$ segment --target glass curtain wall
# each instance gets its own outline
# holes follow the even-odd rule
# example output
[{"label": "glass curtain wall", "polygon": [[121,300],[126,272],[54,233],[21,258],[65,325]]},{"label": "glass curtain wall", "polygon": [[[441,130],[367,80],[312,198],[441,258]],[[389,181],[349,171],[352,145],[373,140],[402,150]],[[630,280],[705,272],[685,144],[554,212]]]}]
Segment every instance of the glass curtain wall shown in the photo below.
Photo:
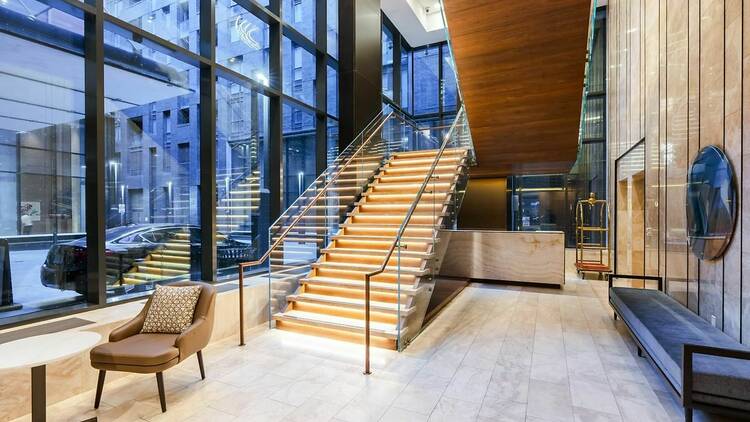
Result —
[{"label": "glass curtain wall", "polygon": [[[240,2],[217,0],[214,10],[203,9],[208,3],[184,0],[160,2],[105,0],[103,13],[85,2],[70,3],[47,0],[7,0],[0,2],[0,51],[4,52],[0,75],[0,191],[5,199],[0,204],[0,325],[54,315],[67,306],[84,308],[147,294],[157,285],[185,279],[216,281],[236,276],[236,264],[259,256],[268,248],[267,229],[284,206],[316,177],[315,168],[322,168],[338,151],[338,0],[328,0],[324,7],[317,7],[316,0],[293,0]],[[201,257],[213,253],[217,267]],[[215,237],[214,250],[203,243]],[[105,29],[100,37],[96,31],[99,21]],[[330,147],[316,149],[318,139]]]},{"label": "glass curtain wall", "polygon": [[423,126],[435,128],[449,125],[453,122],[460,103],[455,66],[448,43],[444,42],[416,47],[412,47],[385,15],[383,15],[382,44],[383,104],[401,111]]}]

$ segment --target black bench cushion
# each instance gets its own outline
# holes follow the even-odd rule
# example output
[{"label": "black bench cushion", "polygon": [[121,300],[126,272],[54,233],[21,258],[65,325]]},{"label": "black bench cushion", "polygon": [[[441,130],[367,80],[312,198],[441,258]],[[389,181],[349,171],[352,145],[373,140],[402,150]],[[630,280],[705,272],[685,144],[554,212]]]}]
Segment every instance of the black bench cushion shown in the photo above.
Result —
[{"label": "black bench cushion", "polygon": [[[750,350],[716,328],[669,296],[659,291],[631,288],[612,287],[610,291],[610,300],[617,311],[630,327],[645,349],[664,372],[670,382],[678,391],[682,391],[682,363],[683,343],[695,344],[741,350]],[[702,402],[750,410],[750,361],[702,355],[694,355],[693,382],[694,399]]]}]

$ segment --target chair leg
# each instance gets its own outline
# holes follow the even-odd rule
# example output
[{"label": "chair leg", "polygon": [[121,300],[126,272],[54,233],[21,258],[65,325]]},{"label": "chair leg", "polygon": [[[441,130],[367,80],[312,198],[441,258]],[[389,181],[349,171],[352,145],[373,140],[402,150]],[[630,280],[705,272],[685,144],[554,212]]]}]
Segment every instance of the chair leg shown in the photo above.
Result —
[{"label": "chair leg", "polygon": [[693,418],[693,410],[694,409],[685,407],[684,409],[685,421],[686,422],[692,422]]},{"label": "chair leg", "polygon": [[163,373],[161,372],[157,372],[156,375],[158,389],[160,401],[162,412],[166,412],[166,403],[163,378]]},{"label": "chair leg", "polygon": [[201,377],[204,381],[206,377],[205,375],[205,371],[202,353],[202,351],[198,351],[197,356]]},{"label": "chair leg", "polygon": [[99,370],[95,400],[94,407],[96,409],[98,409],[100,405],[101,397],[103,390],[104,380],[105,382],[106,371],[104,370]]}]

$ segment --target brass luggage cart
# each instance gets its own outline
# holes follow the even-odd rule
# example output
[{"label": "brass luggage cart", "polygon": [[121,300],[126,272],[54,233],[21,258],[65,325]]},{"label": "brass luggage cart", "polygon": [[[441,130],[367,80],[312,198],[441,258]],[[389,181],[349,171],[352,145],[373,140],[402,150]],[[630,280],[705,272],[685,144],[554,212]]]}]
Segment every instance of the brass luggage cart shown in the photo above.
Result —
[{"label": "brass luggage cart", "polygon": [[590,193],[589,199],[578,200],[576,207],[576,256],[575,267],[579,276],[585,277],[585,273],[590,272],[598,273],[601,280],[603,274],[611,272],[611,251],[609,239],[609,230],[610,216],[608,202],[605,200],[597,199],[595,193]]}]

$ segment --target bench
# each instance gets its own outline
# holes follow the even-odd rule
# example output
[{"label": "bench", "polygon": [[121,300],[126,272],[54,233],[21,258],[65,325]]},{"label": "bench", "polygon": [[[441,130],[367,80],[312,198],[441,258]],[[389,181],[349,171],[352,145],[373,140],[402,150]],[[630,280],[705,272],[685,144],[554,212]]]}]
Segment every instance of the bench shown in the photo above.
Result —
[{"label": "bench", "polygon": [[[668,295],[663,293],[661,277],[608,274],[609,302],[614,311],[615,321],[619,317],[628,329],[636,342],[639,357],[645,353],[667,382],[683,405],[685,413],[685,421],[692,421],[693,408],[740,418],[750,418],[750,348],[744,346],[713,326]],[[613,287],[613,279],[643,279],[643,288]],[[658,290],[646,289],[646,280],[656,281]]]}]

